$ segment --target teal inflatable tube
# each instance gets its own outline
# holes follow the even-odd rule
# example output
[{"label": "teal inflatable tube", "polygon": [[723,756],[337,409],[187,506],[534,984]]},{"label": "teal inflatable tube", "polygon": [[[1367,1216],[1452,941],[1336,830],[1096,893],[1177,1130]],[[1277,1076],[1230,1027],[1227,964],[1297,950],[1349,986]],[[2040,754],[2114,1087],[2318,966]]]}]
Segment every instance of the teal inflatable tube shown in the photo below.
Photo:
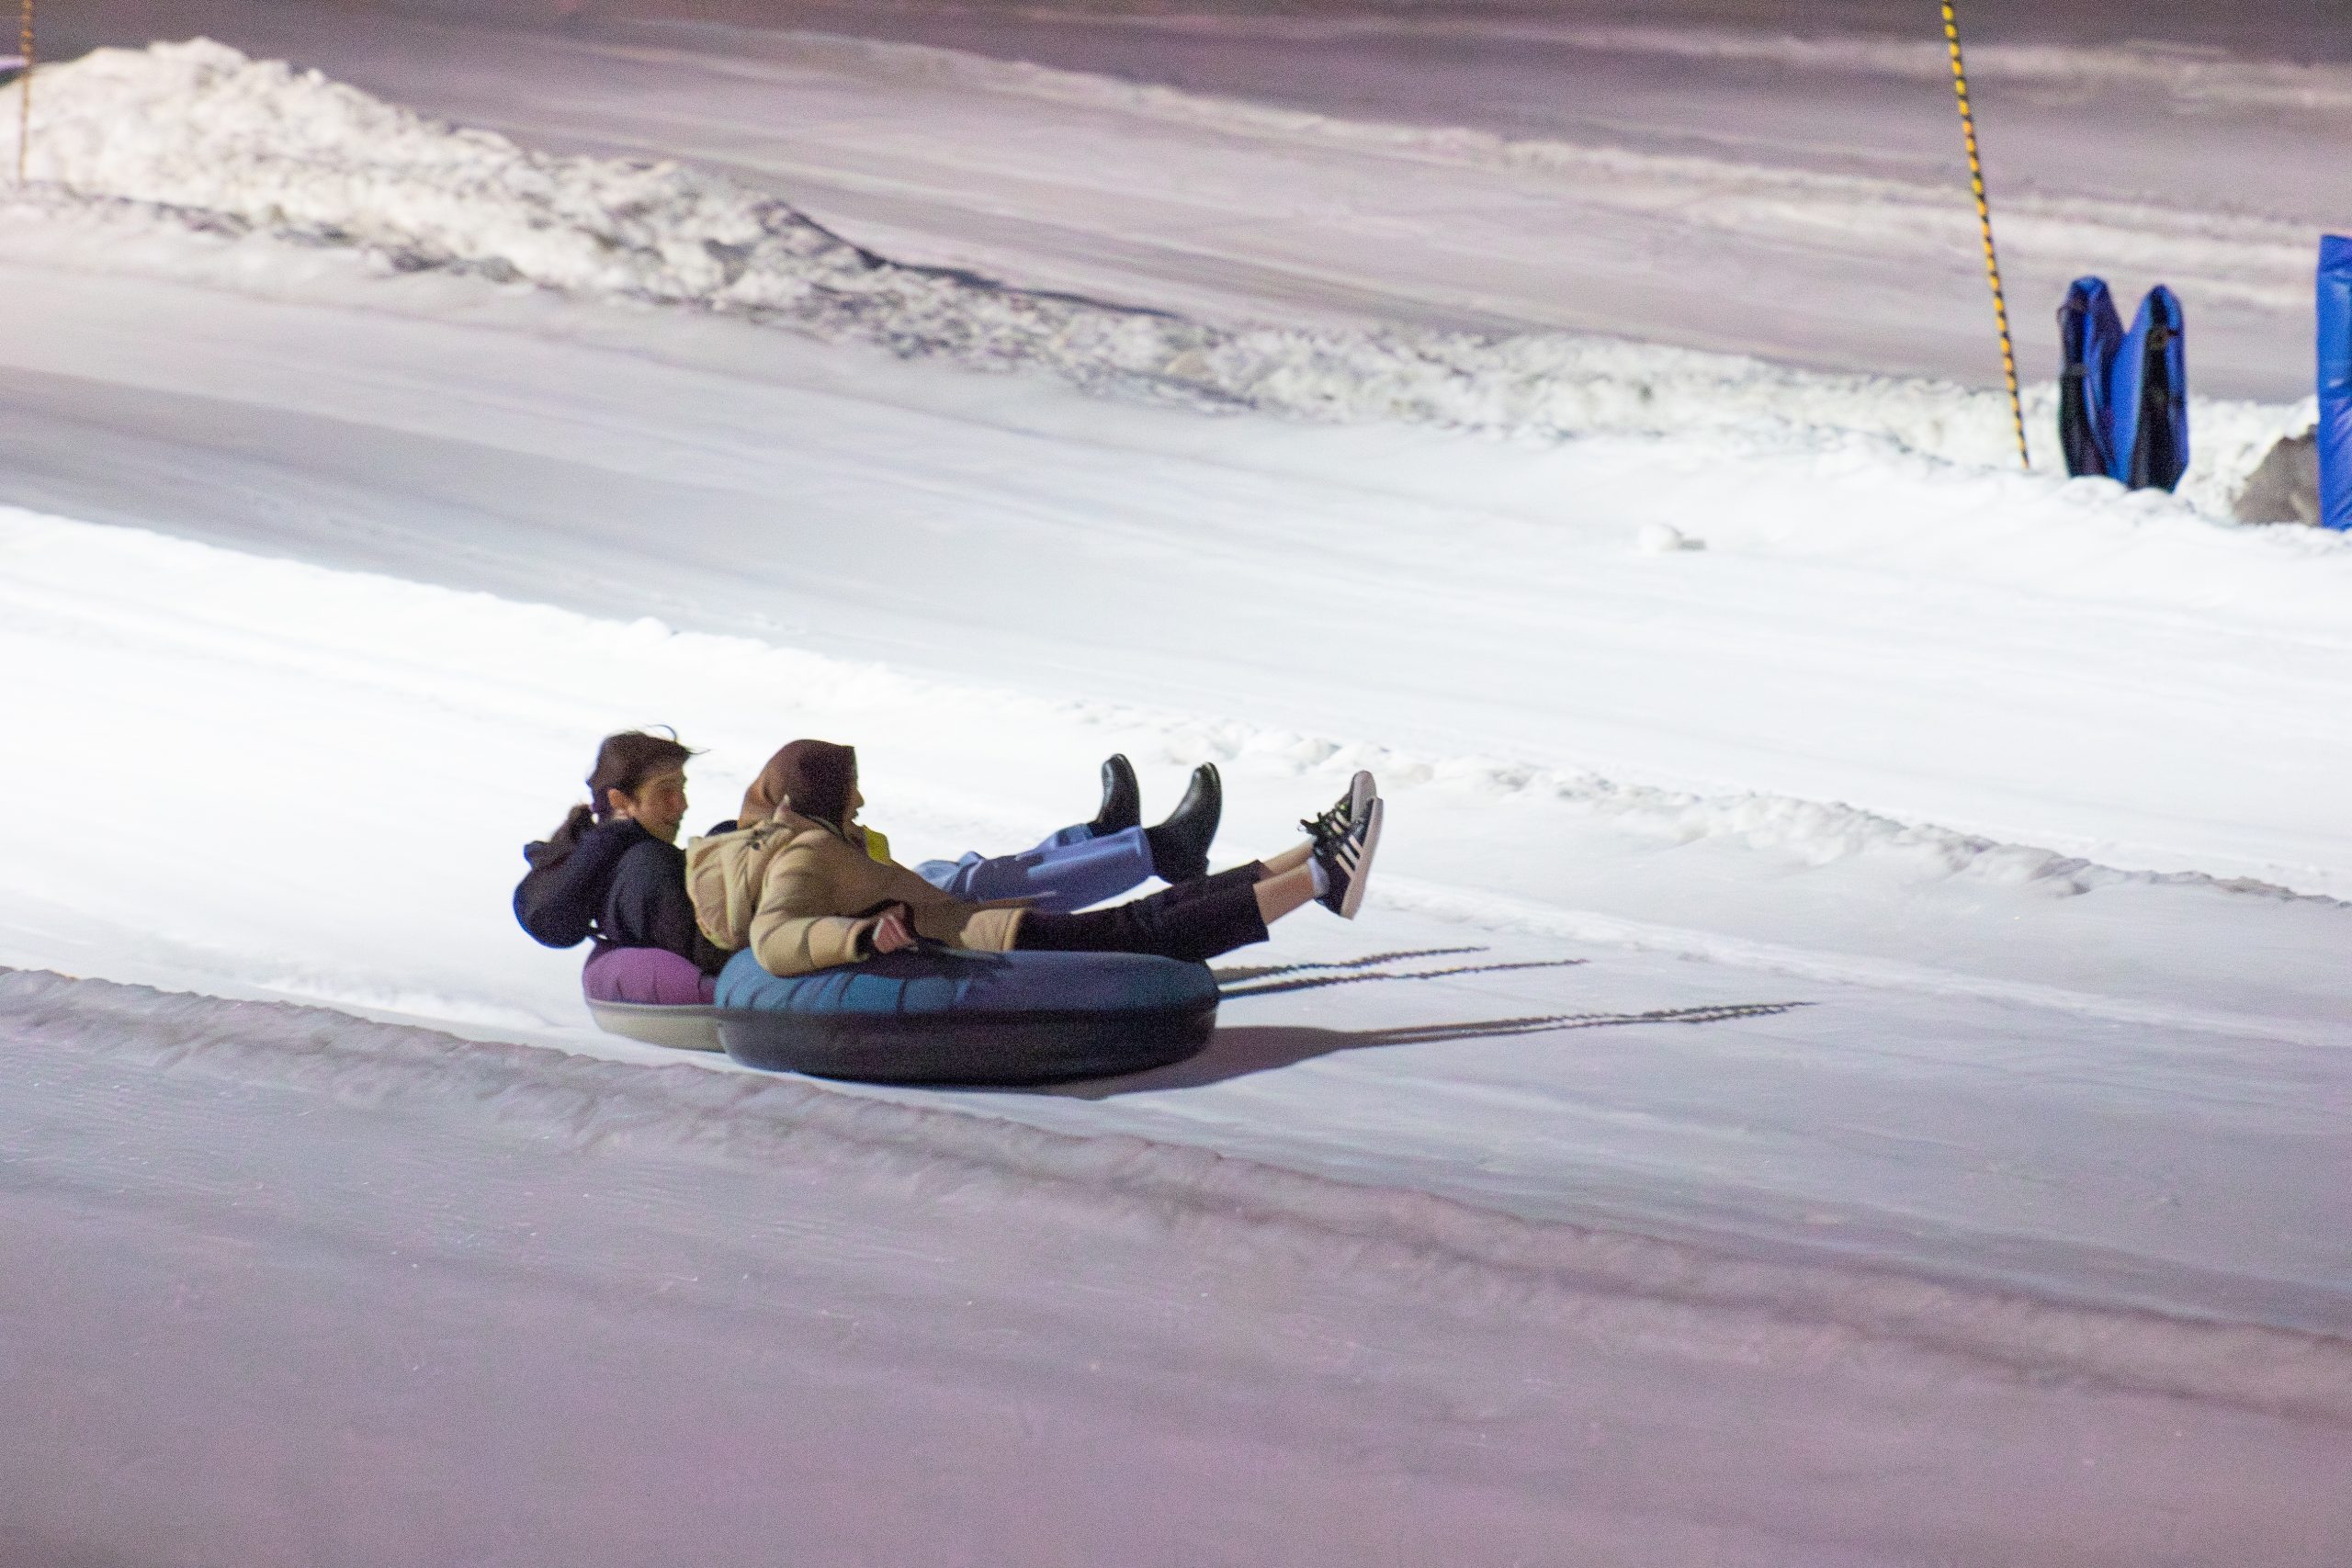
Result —
[{"label": "teal inflatable tube", "polygon": [[768,975],[748,951],[737,953],[718,976],[714,1001],[719,1041],[729,1056],[750,1066],[836,1078],[901,1084],[1025,1085],[1119,1076],[1182,1061],[1205,1046],[1214,1032],[1218,996],[1216,979],[1205,964],[1136,954],[1051,953],[986,953],[927,947],[791,977]]}]

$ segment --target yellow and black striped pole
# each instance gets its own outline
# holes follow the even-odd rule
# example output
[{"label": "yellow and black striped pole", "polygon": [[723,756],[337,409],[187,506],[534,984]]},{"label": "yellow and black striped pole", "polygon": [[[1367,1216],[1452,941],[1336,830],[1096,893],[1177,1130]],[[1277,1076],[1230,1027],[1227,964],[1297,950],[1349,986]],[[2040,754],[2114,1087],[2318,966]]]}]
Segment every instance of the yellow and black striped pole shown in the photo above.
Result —
[{"label": "yellow and black striped pole", "polygon": [[35,0],[21,0],[20,52],[23,61],[20,85],[19,142],[16,178],[20,187],[26,184],[28,143],[30,99],[32,88],[35,41],[34,26]]},{"label": "yellow and black striped pole", "polygon": [[1941,9],[1987,272],[1996,312],[2003,365],[2021,465],[2030,468],[2009,322],[1996,254],[1977,140],[1967,87],[1956,17],[1952,0],[1943,0]]}]

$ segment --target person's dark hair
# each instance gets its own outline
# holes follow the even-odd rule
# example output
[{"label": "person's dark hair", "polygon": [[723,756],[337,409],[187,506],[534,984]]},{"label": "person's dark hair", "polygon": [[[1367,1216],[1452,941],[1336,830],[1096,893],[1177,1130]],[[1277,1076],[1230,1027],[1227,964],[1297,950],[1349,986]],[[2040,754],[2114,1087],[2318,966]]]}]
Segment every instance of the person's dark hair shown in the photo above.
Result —
[{"label": "person's dark hair", "polygon": [[805,738],[787,744],[771,757],[746,793],[738,822],[746,827],[767,818],[779,805],[788,801],[796,813],[838,827],[845,827],[851,795],[855,788],[857,773],[854,748]]},{"label": "person's dark hair", "polygon": [[650,779],[669,769],[682,766],[696,753],[672,736],[632,730],[606,736],[600,744],[594,764],[586,781],[591,803],[574,806],[547,842],[554,859],[569,854],[590,827],[610,816],[608,791],[615,789],[632,795]]},{"label": "person's dark hair", "polygon": [[632,795],[649,780],[666,770],[682,767],[695,753],[673,737],[632,730],[607,736],[601,743],[594,766],[586,781],[594,815],[601,821],[611,813],[607,792],[615,789]]}]

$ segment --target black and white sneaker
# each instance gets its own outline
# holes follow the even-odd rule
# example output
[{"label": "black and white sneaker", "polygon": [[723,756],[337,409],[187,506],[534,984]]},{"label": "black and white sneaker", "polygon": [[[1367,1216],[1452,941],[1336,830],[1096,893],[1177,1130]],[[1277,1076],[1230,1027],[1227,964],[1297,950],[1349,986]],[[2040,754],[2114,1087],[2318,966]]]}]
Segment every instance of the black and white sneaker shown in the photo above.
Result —
[{"label": "black and white sneaker", "polygon": [[1300,826],[1318,848],[1328,840],[1344,836],[1356,821],[1362,818],[1376,796],[1375,780],[1370,772],[1360,770],[1353,774],[1347,790],[1331,808],[1313,818],[1301,819]]},{"label": "black and white sneaker", "polygon": [[1354,919],[1361,906],[1381,833],[1385,804],[1374,795],[1345,831],[1316,844],[1311,853],[1326,873],[1327,890],[1318,896],[1318,901],[1344,919]]}]

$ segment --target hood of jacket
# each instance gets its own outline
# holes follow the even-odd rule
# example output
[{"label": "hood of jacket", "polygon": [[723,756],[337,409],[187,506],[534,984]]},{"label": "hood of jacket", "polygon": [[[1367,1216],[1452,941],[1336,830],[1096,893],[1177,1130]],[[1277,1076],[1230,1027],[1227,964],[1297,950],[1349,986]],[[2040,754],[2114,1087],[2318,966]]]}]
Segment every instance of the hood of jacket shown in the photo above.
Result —
[{"label": "hood of jacket", "polygon": [[567,948],[595,934],[594,926],[622,857],[640,843],[659,841],[640,825],[627,818],[611,818],[590,828],[568,847],[541,840],[526,846],[524,852],[531,867],[515,889],[513,906],[518,921],[536,941],[551,947]]}]

